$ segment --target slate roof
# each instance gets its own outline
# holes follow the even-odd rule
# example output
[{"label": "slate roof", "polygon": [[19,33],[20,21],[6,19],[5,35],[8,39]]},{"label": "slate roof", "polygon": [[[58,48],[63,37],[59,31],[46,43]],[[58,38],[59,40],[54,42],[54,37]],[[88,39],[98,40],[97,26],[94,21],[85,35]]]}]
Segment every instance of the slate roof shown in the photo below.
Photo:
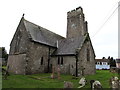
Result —
[{"label": "slate roof", "polygon": [[57,47],[56,44],[58,40],[64,39],[64,37],[63,37],[48,30],[42,27],[32,23],[24,19],[24,22],[26,29],[29,33],[29,34],[33,41],[44,44],[54,47]]},{"label": "slate roof", "polygon": [[79,50],[82,46],[85,39],[85,37],[77,37],[75,38],[70,38],[62,40],[61,39],[58,43],[58,49],[52,54],[55,55],[75,55],[76,53],[76,49],[78,49],[79,47]]},{"label": "slate roof", "polygon": [[111,60],[107,59],[95,59],[96,62],[109,62]]},{"label": "slate roof", "polygon": [[[54,47],[55,47],[57,48],[55,52],[54,51],[53,56],[56,55],[75,55],[76,53],[76,49],[81,48],[86,37],[86,36],[83,37],[79,36],[81,37],[71,38],[65,38],[48,30],[42,27],[28,21],[24,19],[24,24],[26,29],[29,33],[30,37],[33,41],[47,45]],[[58,48],[57,46],[58,44]]]}]

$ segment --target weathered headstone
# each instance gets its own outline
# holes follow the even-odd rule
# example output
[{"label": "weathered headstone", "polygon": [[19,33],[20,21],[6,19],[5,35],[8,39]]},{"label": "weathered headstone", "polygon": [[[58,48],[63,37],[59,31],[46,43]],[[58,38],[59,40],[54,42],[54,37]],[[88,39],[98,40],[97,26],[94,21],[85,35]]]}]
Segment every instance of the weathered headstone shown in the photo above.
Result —
[{"label": "weathered headstone", "polygon": [[55,77],[55,67],[53,65],[52,70],[51,78],[54,79]]},{"label": "weathered headstone", "polygon": [[115,76],[115,77],[110,78],[110,87],[114,89],[120,88],[119,87],[119,81],[118,77]]},{"label": "weathered headstone", "polygon": [[102,90],[102,83],[101,85],[100,81],[96,80],[90,80],[91,88],[93,90]]},{"label": "weathered headstone", "polygon": [[91,90],[93,85],[93,83],[96,81],[94,80],[90,80]]},{"label": "weathered headstone", "polygon": [[73,83],[71,82],[65,82],[64,80],[64,88],[73,88]]},{"label": "weathered headstone", "polygon": [[60,69],[59,66],[57,72],[58,70],[58,79],[60,79]]},{"label": "weathered headstone", "polygon": [[79,85],[81,85],[77,88],[81,88],[85,86],[86,82],[85,78],[83,77],[82,77],[79,82]]},{"label": "weathered headstone", "polygon": [[93,90],[101,90],[102,88],[102,86],[100,82],[99,81],[95,81],[93,84]]}]

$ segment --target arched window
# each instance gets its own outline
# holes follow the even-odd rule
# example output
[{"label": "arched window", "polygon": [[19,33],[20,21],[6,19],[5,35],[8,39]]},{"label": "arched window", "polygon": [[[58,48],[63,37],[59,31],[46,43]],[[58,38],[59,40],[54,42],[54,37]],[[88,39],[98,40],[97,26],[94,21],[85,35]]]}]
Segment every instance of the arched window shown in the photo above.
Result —
[{"label": "arched window", "polygon": [[14,50],[15,54],[17,52],[19,52],[20,44],[20,42],[22,35],[20,30],[19,29],[17,33],[16,36],[17,34],[16,38],[15,51]]},{"label": "arched window", "polygon": [[88,48],[87,49],[87,61],[90,61],[90,52]]},{"label": "arched window", "polygon": [[60,57],[58,57],[58,64],[60,64]]},{"label": "arched window", "polygon": [[43,57],[41,57],[41,65],[43,65]]},{"label": "arched window", "polygon": [[63,66],[63,57],[61,57],[61,63]]},{"label": "arched window", "polygon": [[62,57],[58,57],[58,66],[59,64],[63,65],[63,57],[61,56]]}]

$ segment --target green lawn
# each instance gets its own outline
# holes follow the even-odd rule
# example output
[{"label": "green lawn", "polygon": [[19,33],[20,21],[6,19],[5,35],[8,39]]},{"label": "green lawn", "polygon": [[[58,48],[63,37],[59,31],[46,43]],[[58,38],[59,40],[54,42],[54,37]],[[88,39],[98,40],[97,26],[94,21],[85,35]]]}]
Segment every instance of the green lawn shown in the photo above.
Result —
[{"label": "green lawn", "polygon": [[[105,88],[110,88],[109,83],[110,78],[113,76],[118,76],[118,74],[116,73],[112,73],[108,71],[110,70],[100,70],[96,72],[96,75],[92,75],[86,76],[86,79],[89,81],[93,79],[95,79],[101,82],[101,83],[104,89]],[[90,84],[88,83],[89,84],[85,87],[88,88],[89,88]]]},{"label": "green lawn", "polygon": [[[79,78],[77,79],[73,79],[73,76],[69,75],[63,75],[62,73],[61,78],[59,81],[56,77],[56,79],[51,79],[50,76],[52,74],[48,73],[45,73],[47,74],[42,74],[26,75],[12,75],[8,76],[8,79],[6,80],[3,79],[3,80],[2,84],[3,88],[63,88],[64,82],[64,81],[68,81],[73,82],[74,86],[74,88],[80,87],[79,86],[78,81],[79,83]],[[99,80],[102,84],[104,89],[105,88],[109,88],[109,81],[110,77],[115,76],[117,76],[117,74],[113,73],[108,72],[110,71],[104,70],[99,70],[101,71],[97,71],[96,74],[97,75],[89,75],[84,77],[88,80],[86,81],[88,81],[86,86],[83,88],[90,88],[90,86],[89,81],[93,79]]]}]

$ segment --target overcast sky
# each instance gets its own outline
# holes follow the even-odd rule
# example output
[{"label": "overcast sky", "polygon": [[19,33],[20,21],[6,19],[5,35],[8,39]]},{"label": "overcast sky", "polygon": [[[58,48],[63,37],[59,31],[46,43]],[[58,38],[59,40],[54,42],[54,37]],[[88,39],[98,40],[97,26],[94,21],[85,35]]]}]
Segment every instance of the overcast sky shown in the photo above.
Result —
[{"label": "overcast sky", "polygon": [[[49,30],[61,35],[65,37],[66,36],[67,20],[67,12],[72,10],[80,6],[83,8],[83,11],[85,15],[85,20],[88,21],[88,31],[90,35],[92,42],[94,50],[95,50],[96,58],[102,58],[103,56],[107,58],[109,56],[111,56],[115,58],[118,58],[118,10],[116,10],[116,11],[106,23],[105,22],[110,16],[117,7],[118,6],[117,2],[120,0],[1,0],[0,3],[0,47],[4,47],[8,50],[6,51],[9,52],[9,46],[15,32],[23,13],[25,13],[25,19],[43,27],[48,29]],[[97,34],[95,33],[98,31],[99,31]]]}]

